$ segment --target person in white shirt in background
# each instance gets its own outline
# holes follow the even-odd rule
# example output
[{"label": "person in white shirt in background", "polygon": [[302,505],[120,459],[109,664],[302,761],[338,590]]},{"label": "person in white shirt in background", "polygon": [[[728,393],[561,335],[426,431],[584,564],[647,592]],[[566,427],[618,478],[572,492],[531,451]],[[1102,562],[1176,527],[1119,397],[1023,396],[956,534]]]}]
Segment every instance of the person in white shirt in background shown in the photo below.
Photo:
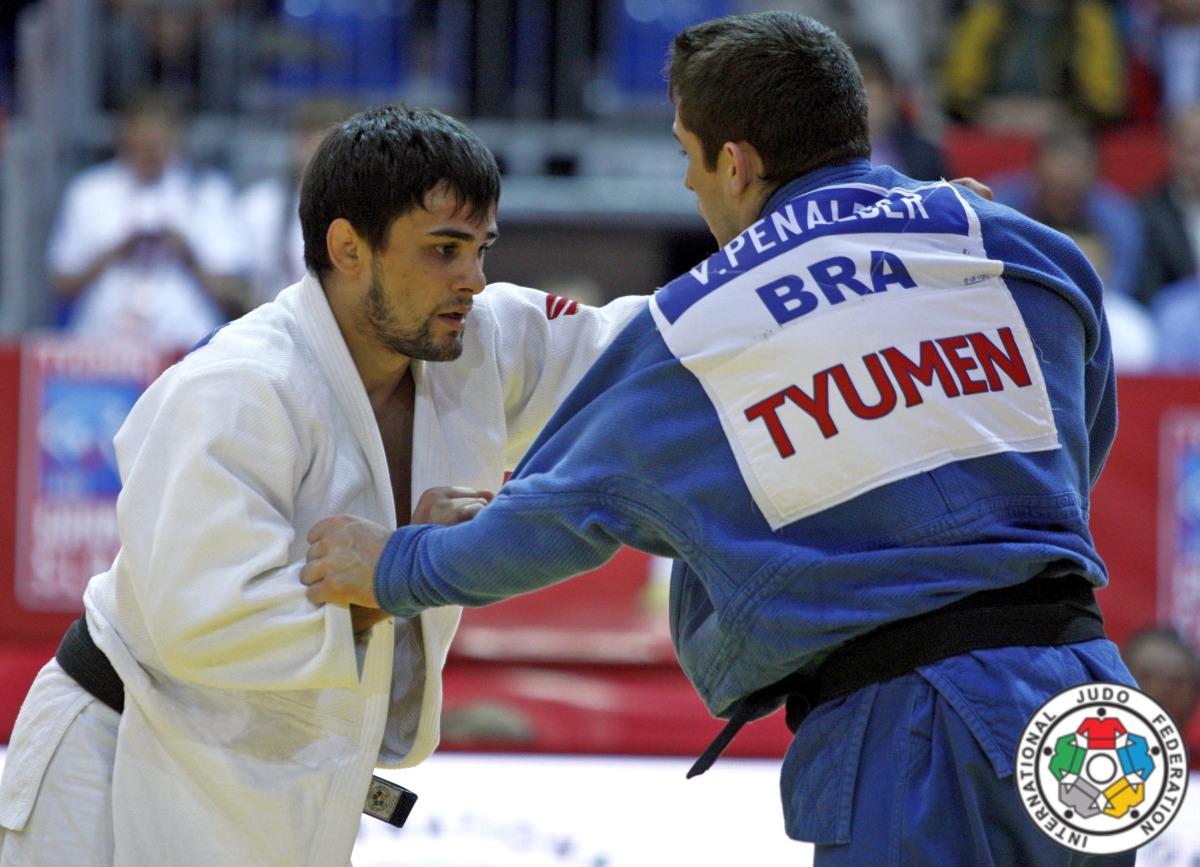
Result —
[{"label": "person in white shirt in background", "polygon": [[127,339],[167,350],[188,348],[222,323],[246,310],[244,278],[247,262],[234,205],[234,185],[223,172],[193,165],[183,150],[183,119],[174,97],[166,91],[148,90],[135,95],[120,113],[116,158],[83,170],[68,184],[48,245],[48,266],[67,332],[84,338]]}]

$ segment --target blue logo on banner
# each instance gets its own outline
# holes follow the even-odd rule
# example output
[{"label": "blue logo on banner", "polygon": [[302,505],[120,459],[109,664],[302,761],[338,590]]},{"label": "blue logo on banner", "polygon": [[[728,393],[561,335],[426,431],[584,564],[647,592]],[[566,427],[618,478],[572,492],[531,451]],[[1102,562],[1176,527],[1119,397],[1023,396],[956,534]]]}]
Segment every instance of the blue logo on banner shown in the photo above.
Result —
[{"label": "blue logo on banner", "polygon": [[60,497],[109,498],[119,493],[121,485],[112,439],[145,387],[140,381],[86,381],[65,377],[50,377],[42,383],[42,410],[37,432],[41,495],[50,498]]}]

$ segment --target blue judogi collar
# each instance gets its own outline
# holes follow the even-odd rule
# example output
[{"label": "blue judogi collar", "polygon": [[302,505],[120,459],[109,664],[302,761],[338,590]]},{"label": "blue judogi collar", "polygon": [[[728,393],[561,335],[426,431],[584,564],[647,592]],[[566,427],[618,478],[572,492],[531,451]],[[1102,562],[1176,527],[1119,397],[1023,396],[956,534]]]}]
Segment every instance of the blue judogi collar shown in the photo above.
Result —
[{"label": "blue judogi collar", "polygon": [[871,163],[865,159],[854,159],[847,162],[819,169],[788,181],[771,194],[761,212],[760,217],[767,215],[781,207],[786,202],[798,196],[827,185],[849,182],[855,180],[871,170]]}]

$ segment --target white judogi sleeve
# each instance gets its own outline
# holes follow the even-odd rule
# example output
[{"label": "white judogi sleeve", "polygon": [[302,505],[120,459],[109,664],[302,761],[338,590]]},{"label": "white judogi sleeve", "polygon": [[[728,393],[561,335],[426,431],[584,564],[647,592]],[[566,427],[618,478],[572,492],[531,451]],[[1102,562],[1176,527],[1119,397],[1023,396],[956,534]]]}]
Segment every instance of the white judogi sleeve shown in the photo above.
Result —
[{"label": "white judogi sleeve", "polygon": [[644,308],[649,296],[625,296],[600,307],[590,307],[553,295],[508,284],[497,284],[493,305],[500,326],[496,348],[496,357],[503,389],[507,422],[506,470],[512,469],[561,403],[602,352],[633,317]]}]

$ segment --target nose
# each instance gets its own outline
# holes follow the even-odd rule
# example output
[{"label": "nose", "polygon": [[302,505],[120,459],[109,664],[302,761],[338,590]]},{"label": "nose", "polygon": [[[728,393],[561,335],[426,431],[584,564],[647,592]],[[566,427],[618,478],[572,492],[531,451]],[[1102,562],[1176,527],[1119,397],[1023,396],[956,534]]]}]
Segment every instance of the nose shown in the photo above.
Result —
[{"label": "nose", "polygon": [[463,292],[467,292],[474,296],[482,292],[486,284],[486,278],[484,272],[482,258],[475,260],[460,282],[459,291]]}]

